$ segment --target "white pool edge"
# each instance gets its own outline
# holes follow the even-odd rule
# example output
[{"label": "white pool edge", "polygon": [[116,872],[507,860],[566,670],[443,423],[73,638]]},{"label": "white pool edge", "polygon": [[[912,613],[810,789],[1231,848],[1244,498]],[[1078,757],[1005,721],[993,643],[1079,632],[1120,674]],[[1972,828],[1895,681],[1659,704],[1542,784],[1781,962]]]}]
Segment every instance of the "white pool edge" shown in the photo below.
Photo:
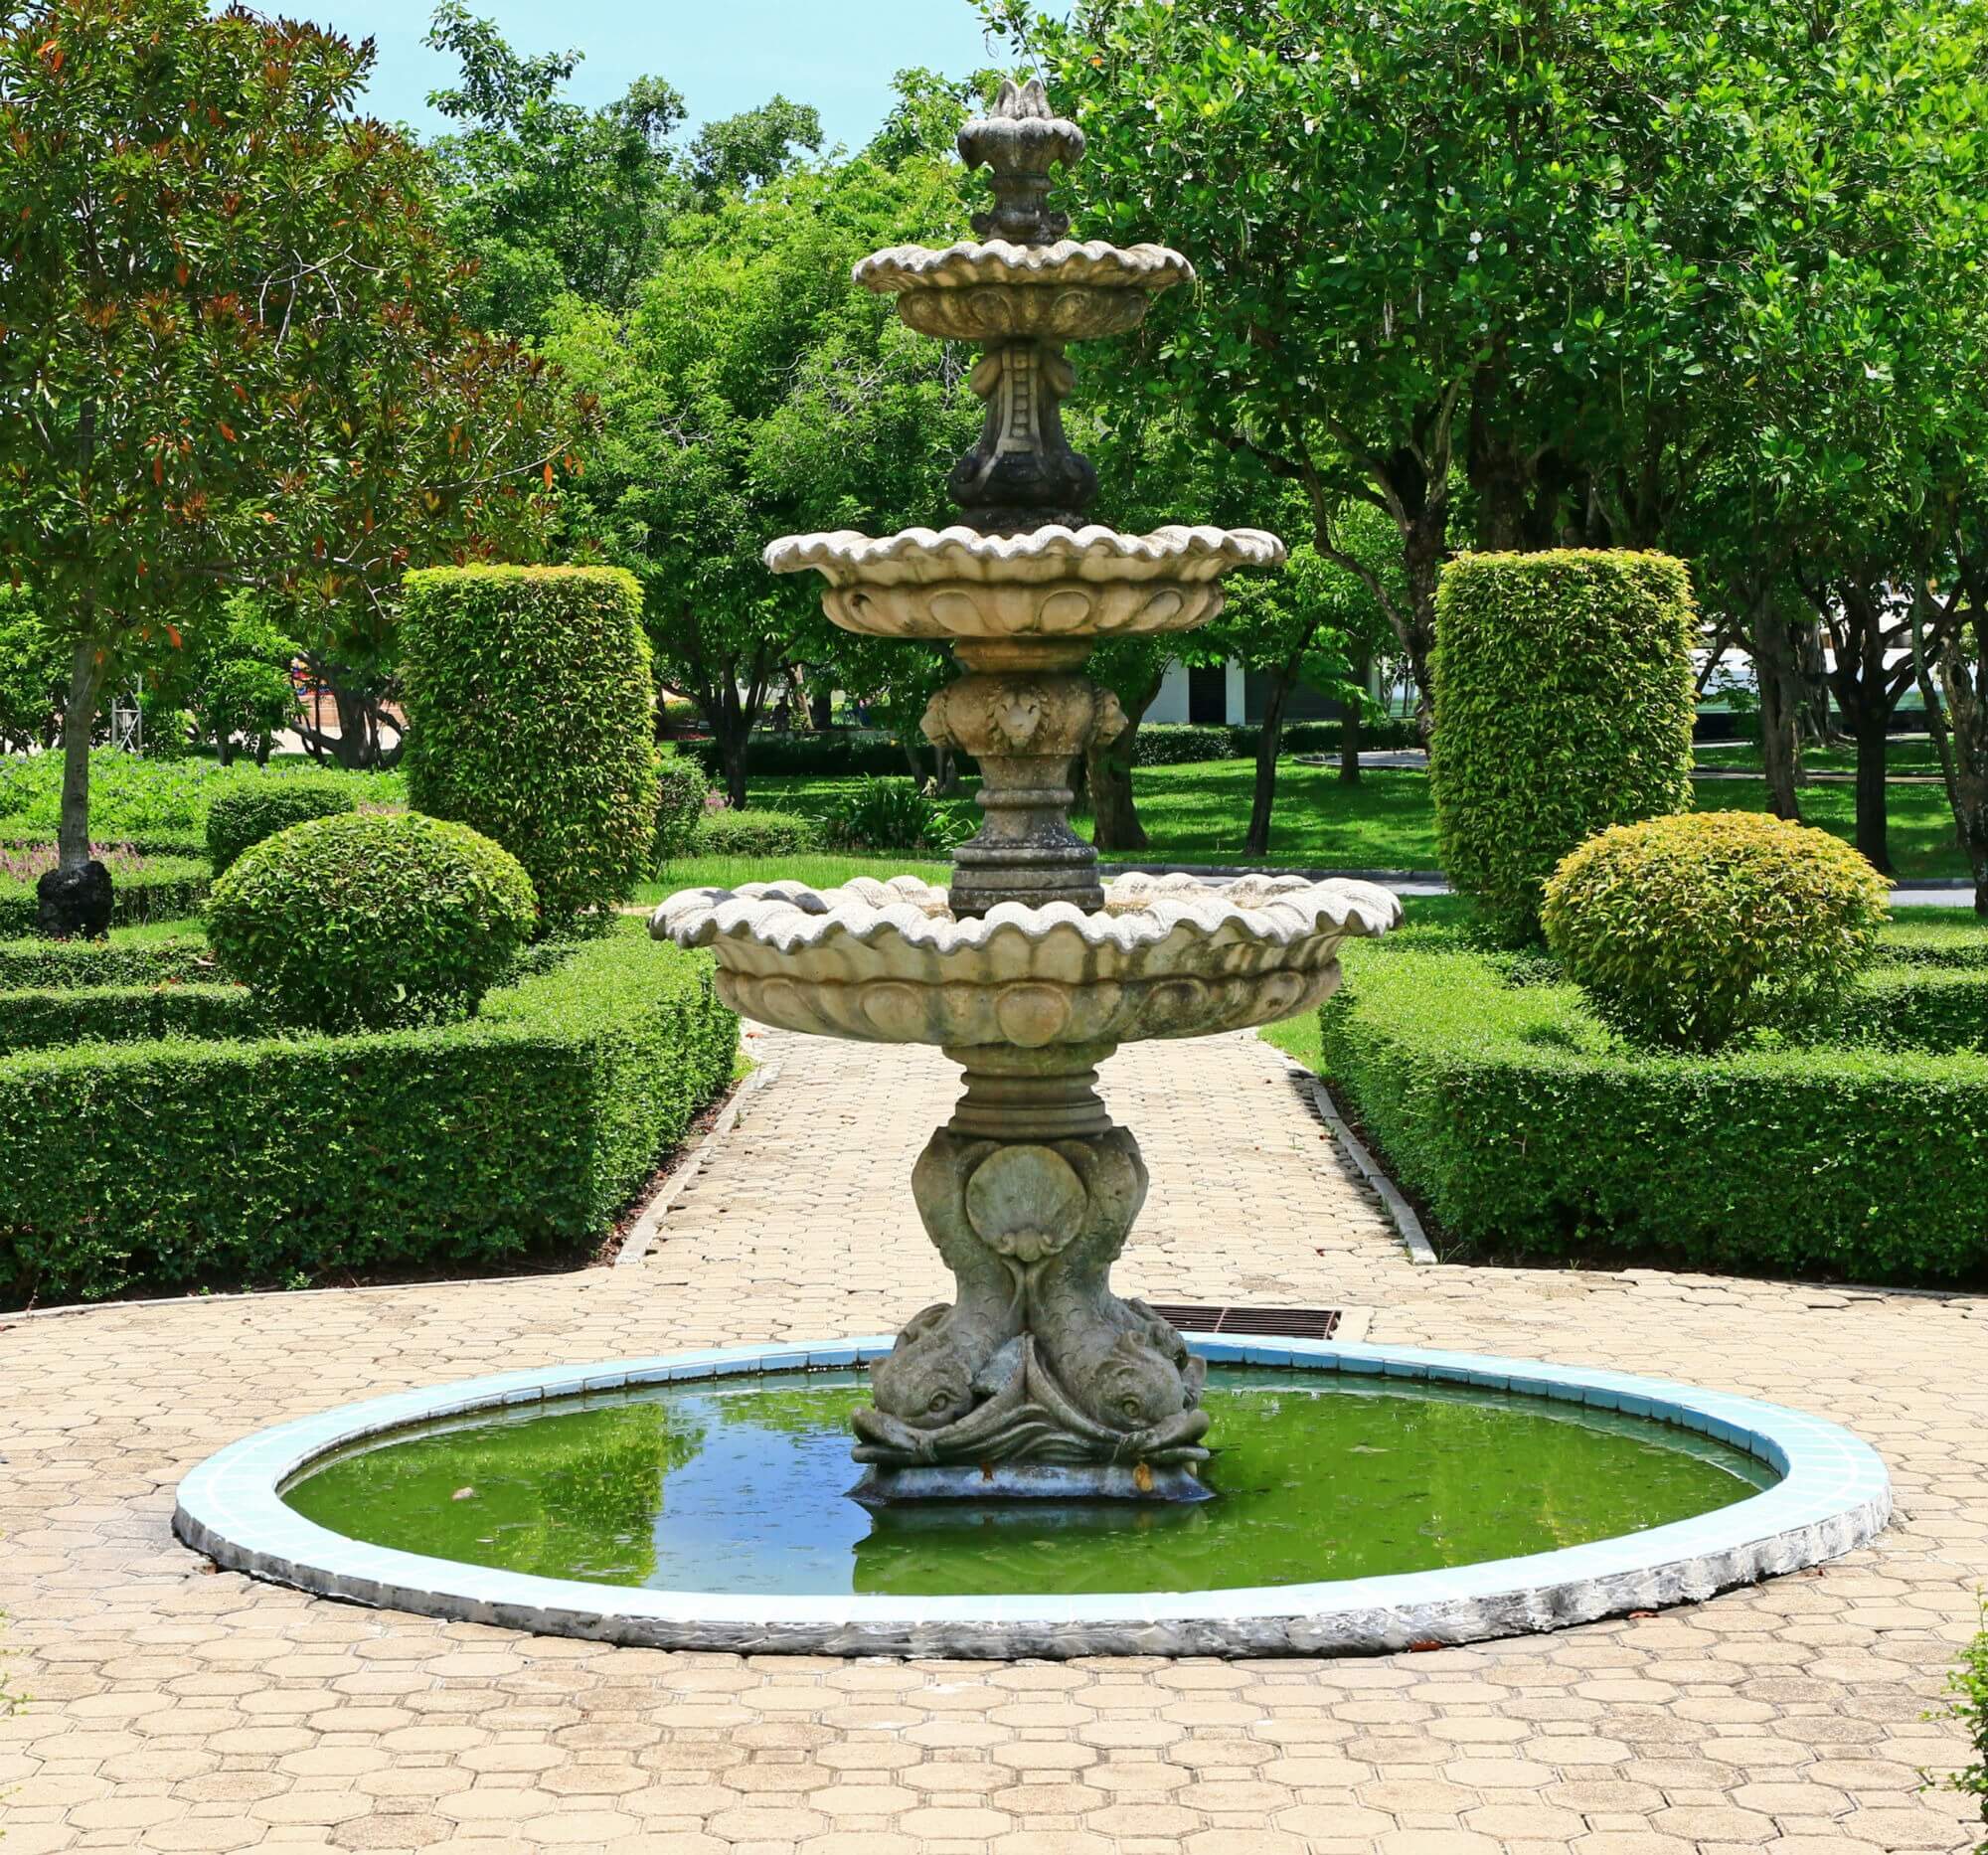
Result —
[{"label": "white pool edge", "polygon": [[669,1649],[1010,1658],[1113,1654],[1323,1655],[1374,1653],[1531,1633],[1693,1601],[1842,1556],[1882,1533],[1893,1511],[1889,1472],[1874,1449],[1843,1428],[1782,1406],[1614,1372],[1440,1351],[1281,1339],[1188,1336],[1192,1351],[1213,1363],[1272,1366],[1479,1386],[1649,1417],[1716,1436],[1769,1462],[1783,1477],[1771,1488],[1707,1515],[1574,1548],[1445,1570],[1336,1582],[1200,1593],[950,1599],[868,1597],[776,1598],[619,1588],[520,1575],[367,1545],[314,1525],[284,1503],[279,1492],[301,1468],[346,1444],[436,1418],[624,1387],[765,1372],[858,1367],[891,1351],[892,1338],[721,1349],[495,1375],[367,1401],[255,1433],[220,1450],[181,1482],[173,1528],[183,1542],[227,1568],[340,1601],[530,1631]]}]

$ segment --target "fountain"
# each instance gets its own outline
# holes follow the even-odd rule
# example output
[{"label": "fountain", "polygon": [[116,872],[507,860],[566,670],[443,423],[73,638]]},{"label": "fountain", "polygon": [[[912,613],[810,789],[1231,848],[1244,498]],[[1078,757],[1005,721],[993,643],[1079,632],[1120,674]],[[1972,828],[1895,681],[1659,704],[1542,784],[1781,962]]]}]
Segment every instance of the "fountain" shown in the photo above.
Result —
[{"label": "fountain", "polygon": [[985,243],[882,251],[856,266],[855,281],[896,301],[912,330],[983,347],[971,386],[988,405],[982,437],[949,478],[961,524],[876,539],[850,532],[783,538],[766,551],[772,572],[821,574],[827,616],[852,632],[947,642],[965,671],[930,703],[924,734],[979,760],[983,827],[956,851],[950,891],[907,877],[818,892],[788,882],[679,893],[656,913],[654,932],[715,953],[721,996],[746,1017],[790,1030],[893,1044],[937,1044],[965,1073],[964,1096],[917,1161],[911,1187],[924,1226],[957,1280],[956,1300],[918,1312],[873,1372],[874,1403],[854,1415],[866,1504],[928,1499],[1206,1499],[1203,1369],[1173,1327],[1108,1284],[1148,1186],[1136,1139],[1112,1122],[1095,1089],[1098,1069],[1123,1042],[1228,1032],[1297,1015],[1334,989],[1344,939],[1383,933],[1400,919],[1396,897],[1371,885],[1254,877],[1225,889],[1183,878],[1098,880],[1095,851],[1069,827],[1072,759],[1125,727],[1115,699],[1081,674],[1101,638],[1199,627],[1222,611],[1224,575],[1282,562],[1283,544],[1262,531],[1174,526],[1138,537],[1086,522],[1097,474],[1068,443],[1060,410],[1076,383],[1065,345],[1135,329],[1157,293],[1194,276],[1186,257],[1162,247],[1077,244],[1046,202],[1053,166],[1081,158],[1082,132],[1051,112],[1041,84],[1009,82],[992,116],[968,123],[958,142],[968,166],[992,168],[994,207],[973,222]]},{"label": "fountain", "polygon": [[228,1444],[180,1485],[178,1535],[227,1567],[352,1601],[518,1628],[673,1648],[953,1655],[1331,1654],[1463,1642],[1652,1608],[1832,1558],[1873,1537],[1891,1511],[1883,1461],[1847,1432],[1783,1408],[1598,1369],[1333,1341],[1180,1333],[1108,1280],[1148,1187],[1137,1144],[1098,1098],[1097,1072],[1125,1042],[1229,1032],[1299,1014],[1333,990],[1343,942],[1396,925],[1396,898],[1370,886],[1257,875],[1226,887],[1176,877],[1099,882],[1094,852],[1068,828],[1071,759],[1123,725],[1114,702],[1081,674],[1100,637],[1188,629],[1217,615],[1227,574],[1283,558],[1271,535],[1183,526],[1131,537],[1085,521],[1096,478],[1065,441],[1059,410],[1074,384],[1066,344],[1136,327],[1155,293],[1193,274],[1177,253],[1071,243],[1045,202],[1053,166],[1077,159],[1083,140],[1034,86],[1013,87],[960,144],[995,180],[979,244],[878,253],[856,270],[920,332],[979,343],[985,432],[950,480],[961,523],[880,539],[840,533],[776,541],[770,567],[822,575],[830,617],[870,635],[947,640],[964,671],[931,705],[925,731],[978,757],[984,826],[958,853],[949,890],[905,877],[817,892],[786,882],[675,895],[653,930],[714,955],[721,994],[744,1015],[797,1032],[941,1049],[965,1074],[963,1096],[913,1168],[912,1197],[958,1288],[898,1334],[547,1366],[402,1392],[285,1423]]}]

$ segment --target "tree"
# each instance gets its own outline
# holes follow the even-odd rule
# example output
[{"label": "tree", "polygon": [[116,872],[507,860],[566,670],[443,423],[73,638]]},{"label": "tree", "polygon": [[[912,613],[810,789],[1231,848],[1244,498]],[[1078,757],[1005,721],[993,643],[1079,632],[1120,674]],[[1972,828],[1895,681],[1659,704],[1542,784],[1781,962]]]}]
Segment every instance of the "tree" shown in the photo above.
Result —
[{"label": "tree", "polygon": [[746,744],[785,666],[849,664],[845,687],[875,688],[869,647],[828,627],[812,577],[770,578],[760,556],[778,535],[858,526],[886,533],[935,516],[949,462],[970,444],[979,410],[966,386],[963,356],[904,329],[891,305],[851,286],[849,268],[872,250],[922,234],[944,237],[960,215],[956,173],[923,161],[890,170],[863,157],[833,169],[801,171],[673,226],[660,264],[627,318],[568,297],[556,309],[546,351],[605,408],[605,434],[581,487],[568,502],[568,540],[635,573],[644,588],[646,620],[664,680],[692,696],[718,744],[731,802],[746,802]]},{"label": "tree", "polygon": [[767,183],[790,168],[797,149],[819,151],[823,135],[817,111],[776,96],[760,107],[708,124],[686,151],[678,142],[688,112],[683,94],[659,77],[639,77],[613,104],[589,110],[564,94],[582,55],[577,50],[526,58],[513,50],[491,20],[476,17],[458,0],[444,0],[433,13],[426,44],[459,60],[459,84],[430,93],[429,104],[463,127],[435,144],[449,194],[450,236],[478,264],[467,312],[482,327],[536,340],[545,333],[555,301],[568,293],[619,313],[627,310],[658,259],[669,222],[685,211],[710,209],[722,196]]},{"label": "tree", "polygon": [[229,587],[264,585],[321,613],[383,605],[409,564],[530,544],[577,425],[533,358],[462,328],[452,305],[462,275],[432,220],[427,159],[391,130],[350,112],[372,54],[318,28],[232,11],[210,16],[197,0],[47,0],[12,14],[0,51],[0,181],[12,209],[0,240],[0,551],[15,576],[28,572],[71,650],[61,854],[66,869],[86,862],[88,725],[107,682],[189,626],[212,621]]},{"label": "tree", "polygon": [[[987,11],[1033,50],[1090,139],[1077,182],[1085,229],[1096,236],[1172,242],[1198,264],[1206,291],[1155,308],[1141,346],[1152,392],[1174,399],[1214,440],[1249,450],[1304,492],[1317,553],[1367,582],[1426,696],[1437,576],[1466,469],[1486,532],[1522,525],[1535,502],[1558,525],[1565,494],[1541,495],[1541,424],[1569,425],[1595,390],[1573,391],[1568,350],[1653,351],[1678,295],[1670,258],[1637,228],[1627,186],[1659,128],[1650,108],[1693,43],[1668,0],[1607,0],[1580,7],[1486,7],[1477,0],[1404,0],[1381,11],[1362,0],[1215,0],[1188,10],[1156,0],[1083,0],[1069,23],[1034,14],[1021,0],[989,0]],[[1335,543],[1334,522],[1347,501],[1366,501],[1393,523],[1402,564],[1399,589]]]},{"label": "tree", "polygon": [[298,704],[291,672],[300,648],[270,615],[265,601],[240,590],[228,596],[217,619],[192,626],[182,649],[165,651],[147,680],[148,705],[192,714],[196,739],[214,745],[221,764],[231,763],[239,748],[246,747],[259,762],[267,761],[273,735],[298,721]]}]

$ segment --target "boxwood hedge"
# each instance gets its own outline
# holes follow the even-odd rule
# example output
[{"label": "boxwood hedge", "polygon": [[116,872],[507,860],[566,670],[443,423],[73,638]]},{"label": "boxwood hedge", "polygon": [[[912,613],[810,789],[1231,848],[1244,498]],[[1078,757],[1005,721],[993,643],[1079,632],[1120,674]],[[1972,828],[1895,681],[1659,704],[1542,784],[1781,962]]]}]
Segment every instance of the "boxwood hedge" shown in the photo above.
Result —
[{"label": "boxwood hedge", "polygon": [[0,1305],[280,1280],[300,1273],[486,1265],[602,1236],[657,1161],[731,1076],[738,1020],[716,1000],[707,958],[651,944],[640,923],[624,922],[606,936],[574,944],[555,966],[490,994],[478,1019],[446,1027],[368,1035],[83,1045],[0,1056]]},{"label": "boxwood hedge", "polygon": [[[1981,1280],[1988,1269],[1988,1058],[1975,1049],[1944,1050],[1841,1046],[1749,1050],[1709,1058],[1631,1053],[1605,1033],[1571,985],[1508,985],[1491,960],[1472,951],[1356,949],[1345,988],[1320,1011],[1324,1072],[1366,1127],[1398,1179],[1423,1199],[1447,1233],[1481,1252],[1552,1260],[1608,1259],[1919,1284]],[[1915,1008],[1927,1036],[1944,1038],[1967,1007],[1946,989]],[[1893,1022],[1911,974],[1880,975],[1865,1011]]]},{"label": "boxwood hedge", "polygon": [[248,992],[232,985],[192,984],[147,986],[66,987],[0,993],[0,1053],[58,1047],[88,1041],[126,1043],[177,1037],[204,1039],[238,1037],[255,1028],[255,1014]]},{"label": "boxwood hedge", "polygon": [[219,978],[219,967],[197,925],[181,928],[161,925],[137,928],[113,928],[109,939],[100,942],[53,941],[37,937],[0,942],[0,993],[78,987],[139,987]]}]

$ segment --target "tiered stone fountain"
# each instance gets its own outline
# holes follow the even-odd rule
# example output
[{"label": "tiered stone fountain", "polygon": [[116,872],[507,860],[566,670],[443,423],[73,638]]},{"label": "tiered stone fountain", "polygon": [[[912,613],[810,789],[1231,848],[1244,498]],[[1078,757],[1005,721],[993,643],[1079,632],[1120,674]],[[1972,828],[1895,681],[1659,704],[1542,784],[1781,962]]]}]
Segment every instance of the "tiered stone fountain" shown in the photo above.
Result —
[{"label": "tiered stone fountain", "polygon": [[853,632],[948,642],[965,672],[930,704],[923,732],[978,759],[984,826],[956,852],[950,891],[908,877],[817,892],[789,882],[678,893],[658,911],[654,932],[716,953],[720,994],[747,1018],[798,1032],[940,1047],[965,1071],[966,1092],[913,1170],[913,1193],[926,1229],[957,1280],[957,1299],[917,1313],[873,1374],[875,1405],[856,1416],[862,1498],[1206,1498],[1202,1365],[1147,1305],[1112,1294],[1108,1275],[1145,1198],[1148,1177],[1132,1133],[1113,1124],[1095,1087],[1098,1069],[1124,1041],[1204,1036],[1281,1020],[1317,1005],[1337,984],[1342,941],[1386,931],[1400,919],[1397,899],[1372,885],[1257,876],[1227,887],[1135,876],[1100,885],[1094,850],[1068,825],[1073,758],[1124,728],[1116,700],[1081,673],[1100,638],[1190,630],[1222,611],[1226,574],[1280,564],[1284,546],[1267,532],[1177,526],[1137,537],[1085,522],[1098,479],[1065,439],[1060,408],[1075,384],[1065,345],[1135,329],[1157,293],[1194,276],[1187,258],[1167,248],[1075,243],[1047,202],[1053,168],[1081,158],[1082,132],[1052,114],[1040,84],[1006,84],[996,111],[960,134],[965,161],[993,169],[994,208],[973,222],[984,243],[882,251],[856,267],[856,282],[893,296],[911,328],[984,348],[971,385],[988,406],[984,434],[949,480],[962,522],[879,539],[847,532],[780,539],[765,555],[774,573],[820,572],[828,617]]}]

